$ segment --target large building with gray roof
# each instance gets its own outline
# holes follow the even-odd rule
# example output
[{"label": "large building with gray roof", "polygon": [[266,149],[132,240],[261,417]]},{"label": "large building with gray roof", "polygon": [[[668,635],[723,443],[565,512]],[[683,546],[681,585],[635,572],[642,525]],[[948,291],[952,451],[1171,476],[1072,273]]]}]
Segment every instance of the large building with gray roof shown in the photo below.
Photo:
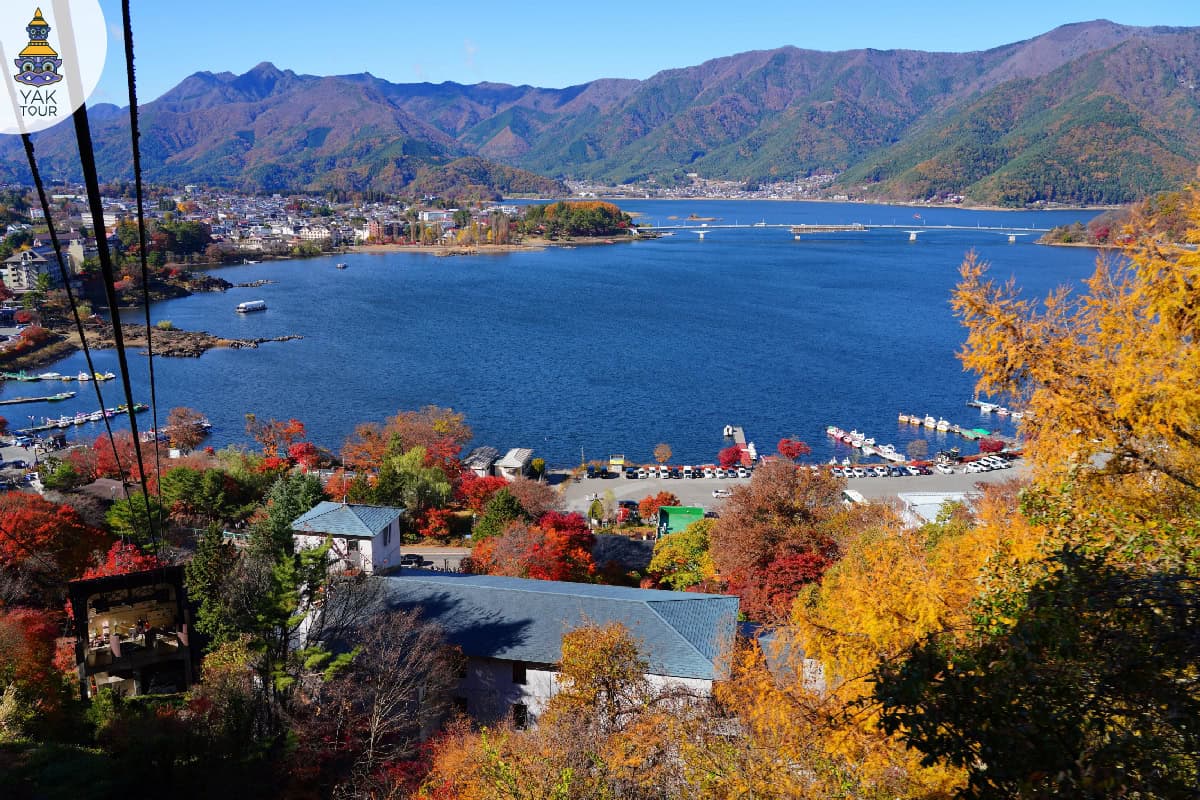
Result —
[{"label": "large building with gray roof", "polygon": [[460,647],[468,662],[456,699],[458,706],[483,723],[511,717],[518,725],[536,718],[557,689],[556,664],[561,660],[562,635],[588,624],[620,623],[635,637],[648,664],[647,676],[653,683],[676,685],[705,695],[714,681],[726,676],[727,659],[736,631],[739,598],[731,596],[424,571],[404,570],[383,579],[385,604],[394,609],[421,609],[423,618],[441,625],[450,642]]}]

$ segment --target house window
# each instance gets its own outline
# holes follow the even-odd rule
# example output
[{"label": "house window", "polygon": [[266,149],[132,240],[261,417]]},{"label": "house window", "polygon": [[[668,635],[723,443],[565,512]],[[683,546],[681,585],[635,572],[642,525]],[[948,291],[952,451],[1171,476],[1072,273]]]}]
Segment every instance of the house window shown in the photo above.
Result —
[{"label": "house window", "polygon": [[384,529],[383,536],[383,544],[385,548],[389,545],[391,536],[391,526],[390,524]]},{"label": "house window", "polygon": [[359,549],[359,542],[356,540],[349,540],[347,543],[347,552],[357,552]]},{"label": "house window", "polygon": [[512,663],[512,683],[519,685],[525,685],[527,682],[526,666],[524,662],[517,661]]},{"label": "house window", "polygon": [[518,730],[525,730],[528,726],[528,709],[525,703],[517,703],[512,706],[512,714],[514,727]]}]

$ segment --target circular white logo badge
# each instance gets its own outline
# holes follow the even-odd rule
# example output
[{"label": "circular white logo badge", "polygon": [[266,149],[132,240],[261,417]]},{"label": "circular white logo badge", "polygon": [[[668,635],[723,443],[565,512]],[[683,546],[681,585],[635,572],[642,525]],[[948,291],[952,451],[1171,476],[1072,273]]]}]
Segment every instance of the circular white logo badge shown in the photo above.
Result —
[{"label": "circular white logo badge", "polygon": [[42,0],[33,2],[6,0],[0,10],[0,80],[4,85],[0,98],[0,134],[33,133],[63,122],[92,95],[100,79],[106,56],[108,32],[98,0]]}]

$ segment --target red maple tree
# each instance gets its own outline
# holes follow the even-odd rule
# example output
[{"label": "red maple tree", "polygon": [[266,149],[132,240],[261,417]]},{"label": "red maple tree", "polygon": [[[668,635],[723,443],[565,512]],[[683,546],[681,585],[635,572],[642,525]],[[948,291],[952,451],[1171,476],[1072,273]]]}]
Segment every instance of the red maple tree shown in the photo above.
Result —
[{"label": "red maple tree", "polygon": [[741,451],[736,445],[732,445],[719,451],[718,456],[718,462],[722,468],[726,468],[737,465],[741,460]]},{"label": "red maple tree", "polygon": [[88,567],[94,551],[103,549],[110,540],[103,532],[86,524],[74,508],[49,502],[39,495],[21,492],[8,492],[0,496],[0,565],[6,569],[31,569],[40,573],[53,572],[62,580],[74,579]]},{"label": "red maple tree", "polygon": [[82,576],[85,579],[113,576],[157,568],[165,564],[154,554],[145,553],[137,545],[118,541],[113,544],[101,562],[87,569]]},{"label": "red maple tree", "polygon": [[480,477],[469,471],[463,473],[456,488],[456,498],[470,509],[479,513],[483,513],[485,506],[495,493],[509,484],[505,479],[497,476],[490,476]]},{"label": "red maple tree", "polygon": [[811,448],[804,442],[797,439],[785,437],[778,441],[777,450],[781,456],[793,461],[800,457],[812,453]]}]

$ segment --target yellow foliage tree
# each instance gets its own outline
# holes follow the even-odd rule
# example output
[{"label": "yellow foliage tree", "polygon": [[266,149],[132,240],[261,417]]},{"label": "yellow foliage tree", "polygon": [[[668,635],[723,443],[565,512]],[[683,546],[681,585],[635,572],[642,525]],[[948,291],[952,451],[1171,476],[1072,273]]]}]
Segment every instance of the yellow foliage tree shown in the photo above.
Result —
[{"label": "yellow foliage tree", "polygon": [[[1023,403],[1028,413],[1022,424],[1037,481],[1047,486],[1075,481],[1088,486],[1082,497],[1102,495],[1118,506],[1147,516],[1200,499],[1200,283],[1200,252],[1161,239],[1152,219],[1135,218],[1125,239],[1130,242],[1118,258],[1101,257],[1082,294],[1060,287],[1038,304],[1022,296],[1011,281],[999,287],[987,275],[987,266],[971,253],[964,262],[952,305],[969,333],[961,357],[965,367],[979,374],[977,390]],[[1200,243],[1200,197],[1194,189],[1187,194],[1188,241]]]}]

